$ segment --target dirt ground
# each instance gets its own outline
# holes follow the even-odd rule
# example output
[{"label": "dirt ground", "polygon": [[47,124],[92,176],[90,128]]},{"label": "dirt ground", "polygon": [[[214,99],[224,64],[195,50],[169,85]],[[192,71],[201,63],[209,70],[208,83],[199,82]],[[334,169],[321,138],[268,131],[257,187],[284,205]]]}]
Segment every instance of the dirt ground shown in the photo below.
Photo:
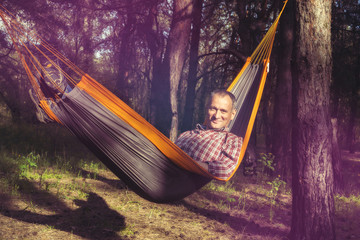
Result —
[{"label": "dirt ground", "polygon": [[[1,193],[0,200],[0,239],[94,239],[199,239],[286,239],[290,230],[291,218],[291,195],[288,191],[281,194],[275,206],[270,206],[266,191],[260,191],[258,182],[250,178],[245,181],[243,176],[236,176],[232,186],[232,190],[221,190],[222,183],[213,182],[196,193],[180,201],[169,204],[155,204],[141,198],[128,189],[110,172],[106,170],[100,170],[95,178],[85,172],[75,178],[58,176],[46,183],[36,180],[27,180],[20,184],[17,193]],[[360,183],[360,153],[354,154],[344,153],[344,166],[348,169],[346,175],[352,178],[351,183],[347,184],[352,190],[350,195],[343,199],[339,198],[336,205],[336,228],[338,239],[360,239],[359,221],[360,211],[359,187]]]}]

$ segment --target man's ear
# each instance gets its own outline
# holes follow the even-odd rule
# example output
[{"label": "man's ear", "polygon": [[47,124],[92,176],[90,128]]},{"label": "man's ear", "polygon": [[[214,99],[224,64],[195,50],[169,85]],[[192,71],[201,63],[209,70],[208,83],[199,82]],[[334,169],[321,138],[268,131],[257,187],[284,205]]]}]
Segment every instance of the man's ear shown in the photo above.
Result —
[{"label": "man's ear", "polygon": [[236,114],[236,109],[233,109],[231,115],[231,120],[233,120]]}]

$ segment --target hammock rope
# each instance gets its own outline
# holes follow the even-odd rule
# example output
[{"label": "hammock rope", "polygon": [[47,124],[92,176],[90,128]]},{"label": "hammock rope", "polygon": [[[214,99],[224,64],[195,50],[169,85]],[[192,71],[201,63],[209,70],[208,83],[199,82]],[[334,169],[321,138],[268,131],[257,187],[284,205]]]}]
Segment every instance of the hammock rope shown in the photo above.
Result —
[{"label": "hammock rope", "polygon": [[[138,194],[150,200],[159,202],[172,200],[181,198],[192,193],[212,179],[227,181],[232,177],[236,170],[231,175],[228,179],[222,179],[210,174],[178,147],[173,142],[107,89],[79,68],[35,32],[27,30],[16,21],[16,17],[0,4],[0,16],[25,69],[40,106],[50,118],[65,126],[71,131],[86,145],[120,178],[137,191]],[[237,169],[244,157],[259,106],[267,75],[271,52],[279,20],[287,2],[286,0],[282,9],[262,40],[251,56],[247,60],[245,64],[228,89],[236,96],[236,104],[237,114],[230,126],[232,132],[244,138],[243,145],[237,165]],[[43,66],[42,60],[55,67],[74,88],[71,92],[67,92],[61,88],[47,71],[46,66]],[[65,98],[55,95],[53,99],[46,97],[39,83],[39,76],[45,76]],[[95,133],[107,140],[99,141]],[[143,147],[136,146],[137,141],[142,143]],[[69,68],[65,70],[58,62]],[[187,181],[190,186],[183,186]],[[92,102],[91,107],[87,102]],[[109,126],[113,127],[111,132]],[[69,69],[73,74],[68,73]],[[176,190],[171,190],[175,186]]]}]

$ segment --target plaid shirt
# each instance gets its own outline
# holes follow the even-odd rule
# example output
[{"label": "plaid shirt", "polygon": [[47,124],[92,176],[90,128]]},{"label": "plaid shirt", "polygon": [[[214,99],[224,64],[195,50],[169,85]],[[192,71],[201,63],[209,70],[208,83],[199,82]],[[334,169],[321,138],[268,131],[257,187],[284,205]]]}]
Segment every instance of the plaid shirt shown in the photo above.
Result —
[{"label": "plaid shirt", "polygon": [[175,142],[176,146],[177,145],[185,152],[195,160],[207,163],[209,173],[226,180],[232,173],[235,170],[240,153],[240,151],[243,141],[243,139],[229,132],[228,129],[219,130],[207,129],[199,123],[194,130],[183,132]]}]

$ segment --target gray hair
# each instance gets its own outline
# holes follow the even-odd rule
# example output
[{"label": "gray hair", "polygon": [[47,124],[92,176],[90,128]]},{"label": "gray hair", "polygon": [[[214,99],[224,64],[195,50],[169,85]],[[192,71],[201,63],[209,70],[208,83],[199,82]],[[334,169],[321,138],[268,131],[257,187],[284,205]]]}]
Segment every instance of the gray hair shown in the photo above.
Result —
[{"label": "gray hair", "polygon": [[232,93],[224,89],[218,89],[213,91],[212,91],[208,100],[207,101],[206,107],[208,107],[212,98],[215,96],[213,95],[218,95],[222,97],[229,96],[232,102],[232,106],[233,110],[235,108],[236,98]]}]

